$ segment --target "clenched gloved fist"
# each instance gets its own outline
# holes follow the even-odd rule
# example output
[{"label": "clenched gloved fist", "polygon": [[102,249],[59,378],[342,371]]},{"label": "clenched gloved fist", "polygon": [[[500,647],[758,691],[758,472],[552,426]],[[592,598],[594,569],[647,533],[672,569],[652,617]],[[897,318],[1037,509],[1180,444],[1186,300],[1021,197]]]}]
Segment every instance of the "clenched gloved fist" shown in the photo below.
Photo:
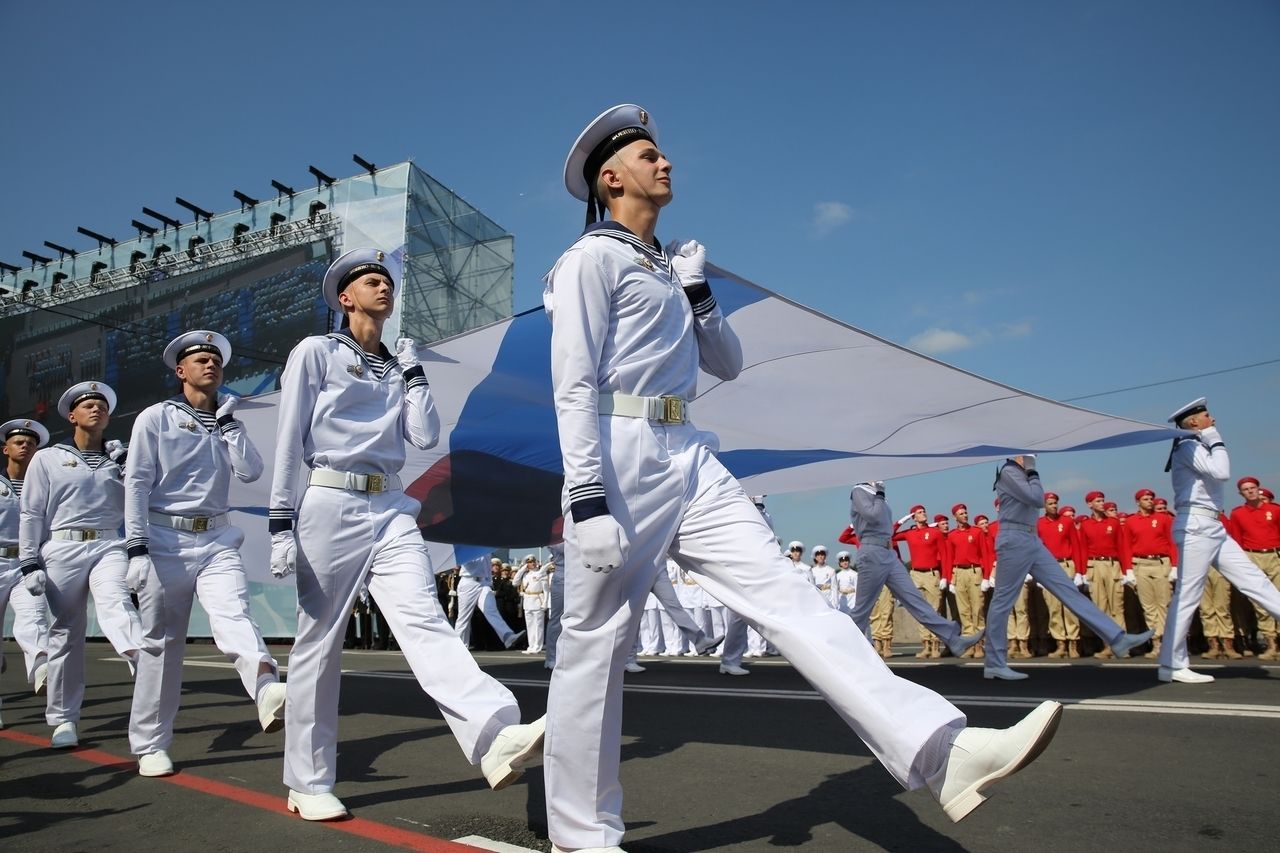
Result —
[{"label": "clenched gloved fist", "polygon": [[991,581],[988,579],[982,579],[980,586],[981,591],[985,593],[991,589]]},{"label": "clenched gloved fist", "polygon": [[1132,569],[1124,571],[1122,585],[1127,586],[1136,586],[1136,578]]},{"label": "clenched gloved fist", "polygon": [[706,283],[705,267],[706,263],[706,248],[695,240],[672,240],[666,245],[666,250],[671,259],[671,264],[683,288],[687,289]]},{"label": "clenched gloved fist", "polygon": [[33,596],[38,597],[44,594],[46,582],[46,572],[42,569],[37,569],[23,576],[23,584],[26,590]]},{"label": "clenched gloved fist", "polygon": [[948,587],[948,583],[946,579],[939,579],[939,585],[938,587],[940,591],[945,591]]},{"label": "clenched gloved fist", "polygon": [[416,342],[410,338],[399,338],[396,343],[396,357],[398,362],[403,370],[407,371],[419,365]]},{"label": "clenched gloved fist", "polygon": [[1171,570],[1168,577],[1169,582],[1173,583],[1177,581],[1178,577],[1178,566],[1172,566]]},{"label": "clenched gloved fist", "polygon": [[1085,575],[1078,573],[1073,575],[1073,581],[1076,587],[1080,588],[1084,587],[1085,583]]},{"label": "clenched gloved fist", "polygon": [[127,455],[127,450],[124,444],[119,440],[112,440],[105,441],[104,450],[110,459],[119,465],[123,465]]},{"label": "clenched gloved fist", "polygon": [[297,557],[297,548],[295,535],[293,531],[281,531],[271,535],[271,547],[270,570],[272,575],[277,578],[282,578],[292,574],[296,571]]},{"label": "clenched gloved fist", "polygon": [[231,394],[227,394],[222,396],[215,414],[216,419],[220,422],[225,418],[233,418],[240,399],[237,395]]},{"label": "clenched gloved fist", "polygon": [[149,555],[140,555],[129,558],[126,576],[126,583],[129,589],[136,593],[144,588],[153,569],[153,564]]},{"label": "clenched gloved fist", "polygon": [[578,543],[584,566],[593,571],[607,573],[621,566],[625,560],[630,546],[624,531],[611,514],[597,515],[575,525]]},{"label": "clenched gloved fist", "polygon": [[1210,447],[1215,444],[1223,442],[1216,426],[1211,426],[1201,430],[1198,433],[1200,439],[1206,447]]}]

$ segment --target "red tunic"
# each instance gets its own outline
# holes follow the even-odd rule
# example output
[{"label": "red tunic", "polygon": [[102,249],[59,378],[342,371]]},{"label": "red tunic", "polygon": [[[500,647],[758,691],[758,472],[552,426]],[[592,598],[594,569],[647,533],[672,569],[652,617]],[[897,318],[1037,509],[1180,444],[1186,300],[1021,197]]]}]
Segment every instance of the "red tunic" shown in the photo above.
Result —
[{"label": "red tunic", "polygon": [[1119,560],[1122,570],[1127,571],[1131,569],[1131,559],[1128,540],[1118,519],[1104,517],[1101,521],[1090,516],[1080,521],[1080,530],[1086,558],[1109,558]]},{"label": "red tunic", "polygon": [[943,570],[945,577],[949,575],[950,565],[946,537],[934,527],[917,527],[897,532],[893,538],[893,543],[906,542],[909,549],[911,569],[916,570]]},{"label": "red tunic", "polygon": [[1087,574],[1087,565],[1083,552],[1083,542],[1073,520],[1069,517],[1060,515],[1053,517],[1042,515],[1037,524],[1038,534],[1052,556],[1057,560],[1070,559],[1074,561],[1075,574]]},{"label": "red tunic", "polygon": [[1153,512],[1151,515],[1135,514],[1128,517],[1122,528],[1128,540],[1130,554],[1136,556],[1155,556],[1168,557],[1174,565],[1178,565],[1177,552],[1172,536],[1173,518],[1165,514]]},{"label": "red tunic", "polygon": [[1280,547],[1280,505],[1263,501],[1257,508],[1244,504],[1231,512],[1228,528],[1230,533],[1245,550],[1268,550]]},{"label": "red tunic", "polygon": [[[982,569],[982,576],[985,580],[990,578],[992,560],[987,553],[988,547],[986,536],[981,529],[970,525],[958,527],[946,535],[950,557],[950,566],[952,574],[955,566],[976,565]],[[948,581],[952,580],[949,572]]]}]

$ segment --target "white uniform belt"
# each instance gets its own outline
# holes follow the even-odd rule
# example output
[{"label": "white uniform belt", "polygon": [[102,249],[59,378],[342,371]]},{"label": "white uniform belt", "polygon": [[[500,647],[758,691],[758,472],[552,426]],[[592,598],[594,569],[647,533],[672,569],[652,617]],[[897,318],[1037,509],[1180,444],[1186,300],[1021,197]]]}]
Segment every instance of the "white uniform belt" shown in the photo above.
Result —
[{"label": "white uniform belt", "polygon": [[90,541],[104,539],[115,539],[120,537],[116,530],[102,529],[59,529],[52,531],[51,538],[55,540],[78,541]]},{"label": "white uniform belt", "polygon": [[1212,508],[1193,505],[1176,507],[1179,513],[1186,513],[1192,515],[1206,517],[1215,519],[1219,519],[1219,511]]},{"label": "white uniform belt", "polygon": [[681,398],[673,396],[645,397],[619,393],[600,393],[598,402],[599,414],[648,419],[666,424],[681,424],[688,422],[688,403]]},{"label": "white uniform belt", "polygon": [[312,485],[366,493],[378,493],[402,490],[402,485],[399,476],[378,473],[370,474],[359,474],[319,468],[312,470],[308,481]]},{"label": "white uniform belt", "polygon": [[149,512],[149,519],[151,523],[189,532],[204,532],[216,530],[229,525],[229,520],[227,514],[221,514],[213,516],[196,516],[190,517],[154,512]]},{"label": "white uniform belt", "polygon": [[1006,521],[1002,520],[999,522],[1001,531],[1008,530],[1016,530],[1028,532],[1035,532],[1035,528],[1031,525],[1012,521]]},{"label": "white uniform belt", "polygon": [[0,548],[0,558],[16,558],[19,553],[19,547],[16,545],[2,545]]}]

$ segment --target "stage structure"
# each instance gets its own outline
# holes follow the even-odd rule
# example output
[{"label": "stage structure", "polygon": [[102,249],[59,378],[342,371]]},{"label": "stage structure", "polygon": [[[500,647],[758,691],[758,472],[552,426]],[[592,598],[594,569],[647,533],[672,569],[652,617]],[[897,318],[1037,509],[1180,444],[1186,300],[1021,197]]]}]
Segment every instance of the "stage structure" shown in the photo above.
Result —
[{"label": "stage structure", "polygon": [[[275,390],[289,350],[304,336],[329,332],[336,324],[318,292],[327,264],[347,248],[370,246],[384,249],[401,277],[396,316],[387,325],[386,344],[403,335],[427,344],[512,315],[514,238],[485,215],[410,161],[380,168],[355,157],[365,172],[337,180],[312,167],[316,187],[299,189],[272,180],[272,194],[257,198],[235,190],[236,208],[216,214],[178,197],[181,218],[145,206],[130,226],[137,236],[124,240],[80,228],[98,247],[78,253],[52,242],[49,256],[25,251],[29,266],[0,265],[0,420],[30,416],[43,422],[58,441],[70,433],[55,411],[56,400],[71,383],[100,378],[117,390],[120,400],[108,436],[125,439],[139,410],[178,391],[177,381],[160,360],[164,345],[184,329],[207,328],[226,333],[236,351],[225,371],[225,387],[244,396]],[[268,636],[292,636],[294,617],[293,589],[252,584],[254,611]],[[208,634],[202,612],[193,618],[192,635]]]}]

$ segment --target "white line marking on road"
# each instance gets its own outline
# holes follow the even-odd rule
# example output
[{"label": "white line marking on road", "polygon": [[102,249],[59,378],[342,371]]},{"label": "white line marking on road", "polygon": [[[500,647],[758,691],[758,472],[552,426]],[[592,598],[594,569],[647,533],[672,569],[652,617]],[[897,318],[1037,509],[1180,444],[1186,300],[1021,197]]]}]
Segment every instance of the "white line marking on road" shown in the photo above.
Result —
[{"label": "white line marking on road", "polygon": [[475,835],[453,839],[456,843],[465,844],[498,853],[539,853],[538,851]]}]

